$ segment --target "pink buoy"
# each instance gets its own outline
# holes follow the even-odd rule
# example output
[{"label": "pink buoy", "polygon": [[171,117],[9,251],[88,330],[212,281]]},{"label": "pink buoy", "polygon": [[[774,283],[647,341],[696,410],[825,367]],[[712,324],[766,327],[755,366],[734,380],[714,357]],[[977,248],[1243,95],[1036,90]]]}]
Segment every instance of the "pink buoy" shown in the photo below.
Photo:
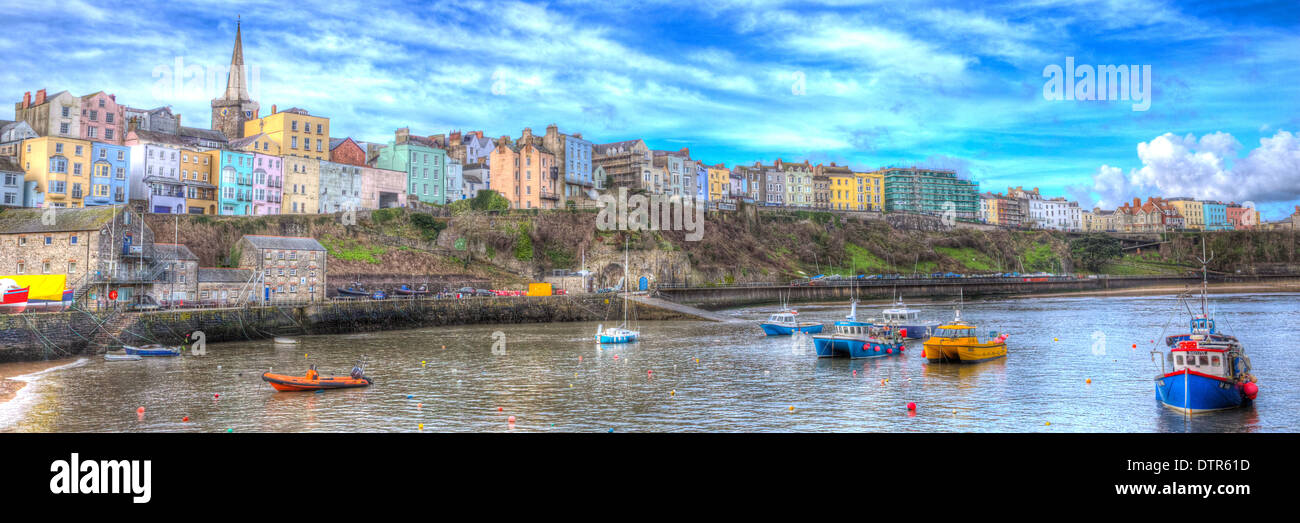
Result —
[{"label": "pink buoy", "polygon": [[891,354],[893,353],[893,349],[891,348],[885,350],[887,354]]},{"label": "pink buoy", "polygon": [[143,415],[145,411],[145,407],[141,406],[142,407],[138,407],[136,411],[137,413]]},{"label": "pink buoy", "polygon": [[513,416],[509,416],[508,421],[509,424],[514,424],[516,420],[515,416],[511,415]]},{"label": "pink buoy", "polygon": [[915,402],[909,402],[907,405],[907,409],[910,411],[914,411],[916,410],[916,406]]},{"label": "pink buoy", "polygon": [[852,374],[855,378],[857,375],[857,370],[853,370],[852,373]]},{"label": "pink buoy", "polygon": [[1247,398],[1253,400],[1255,399],[1258,393],[1258,387],[1256,383],[1252,382],[1248,382],[1243,385],[1242,391]]},{"label": "pink buoy", "polygon": [[614,356],[613,357],[614,360],[618,360],[620,358],[616,355]]},{"label": "pink buoy", "polygon": [[214,393],[214,399],[219,399],[219,393]]}]

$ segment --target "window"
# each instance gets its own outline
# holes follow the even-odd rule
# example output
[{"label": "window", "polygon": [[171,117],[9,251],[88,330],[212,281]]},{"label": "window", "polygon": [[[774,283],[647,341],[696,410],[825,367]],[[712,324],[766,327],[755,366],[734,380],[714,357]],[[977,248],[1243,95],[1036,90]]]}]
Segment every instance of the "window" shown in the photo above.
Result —
[{"label": "window", "polygon": [[22,262],[18,262],[16,268],[16,272],[19,274],[25,274],[25,264]]},{"label": "window", "polygon": [[68,265],[67,272],[70,274],[74,274],[77,270],[77,262],[74,260],[69,260]]}]

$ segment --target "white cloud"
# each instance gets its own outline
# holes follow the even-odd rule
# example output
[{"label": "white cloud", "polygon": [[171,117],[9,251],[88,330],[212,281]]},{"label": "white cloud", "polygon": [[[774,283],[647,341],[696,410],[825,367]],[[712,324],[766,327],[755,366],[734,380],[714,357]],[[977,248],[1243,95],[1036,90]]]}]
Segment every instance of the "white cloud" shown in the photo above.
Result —
[{"label": "white cloud", "polygon": [[1171,197],[1185,196],[1200,199],[1228,201],[1281,202],[1300,198],[1300,134],[1279,131],[1271,137],[1261,138],[1259,147],[1252,150],[1243,158],[1237,157],[1241,145],[1231,134],[1220,132],[1205,135],[1198,139],[1192,134],[1181,137],[1168,133],[1137,145],[1138,156],[1143,165],[1125,175],[1120,168],[1104,165],[1094,174],[1092,191],[1099,195],[1099,205],[1111,208],[1134,197],[1158,196]]}]

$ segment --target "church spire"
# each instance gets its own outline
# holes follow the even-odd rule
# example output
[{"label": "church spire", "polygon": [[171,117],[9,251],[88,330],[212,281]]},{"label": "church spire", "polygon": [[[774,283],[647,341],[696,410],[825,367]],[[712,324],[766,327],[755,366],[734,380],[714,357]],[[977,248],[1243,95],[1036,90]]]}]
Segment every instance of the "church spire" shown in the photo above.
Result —
[{"label": "church spire", "polygon": [[242,36],[241,21],[237,17],[237,29],[230,70],[228,77],[228,82],[224,98],[227,100],[233,100],[246,101],[251,99],[247,89],[247,83],[245,77],[245,71],[243,54],[242,49]]}]

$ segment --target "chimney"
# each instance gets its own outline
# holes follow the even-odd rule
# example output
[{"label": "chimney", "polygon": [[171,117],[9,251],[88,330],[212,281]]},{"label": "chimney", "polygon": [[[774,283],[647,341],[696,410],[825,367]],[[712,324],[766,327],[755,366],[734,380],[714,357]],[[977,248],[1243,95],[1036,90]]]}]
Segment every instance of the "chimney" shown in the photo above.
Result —
[{"label": "chimney", "polygon": [[574,133],[573,136],[577,139],[582,139],[582,134],[580,133]]},{"label": "chimney", "polygon": [[273,104],[271,108],[271,114],[273,115],[277,113],[277,108],[276,104]]},{"label": "chimney", "polygon": [[521,143],[528,141],[532,137],[532,133],[531,128],[526,127],[523,130],[521,141]]},{"label": "chimney", "polygon": [[40,105],[45,103],[46,97],[46,89],[41,89],[37,91],[36,98],[33,105]]},{"label": "chimney", "polygon": [[115,102],[116,101],[115,94],[110,94],[108,95],[110,99],[111,100]]},{"label": "chimney", "polygon": [[409,131],[409,127],[403,127],[405,128],[400,128],[395,131],[395,144],[404,144],[408,142],[410,133]]},{"label": "chimney", "polygon": [[31,106],[31,92],[27,91],[24,95],[22,106],[23,108],[27,108]]},{"label": "chimney", "polygon": [[174,115],[175,117],[177,130],[179,131],[180,128],[182,123],[182,114],[178,113]]}]

